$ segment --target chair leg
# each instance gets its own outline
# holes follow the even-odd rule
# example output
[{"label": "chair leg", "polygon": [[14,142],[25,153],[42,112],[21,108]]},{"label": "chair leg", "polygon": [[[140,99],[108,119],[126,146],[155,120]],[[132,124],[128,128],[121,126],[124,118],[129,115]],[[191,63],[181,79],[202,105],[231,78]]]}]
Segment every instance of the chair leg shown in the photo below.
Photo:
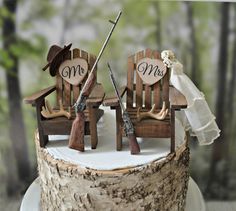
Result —
[{"label": "chair leg", "polygon": [[121,124],[123,120],[122,119],[121,109],[119,105],[117,108],[116,106],[116,147],[117,151],[121,151],[122,149],[122,131]]},{"label": "chair leg", "polygon": [[98,141],[97,132],[97,121],[96,123],[97,115],[96,117],[98,108],[93,108],[92,106],[90,107],[89,108],[89,126],[91,141],[91,149],[96,149]]},{"label": "chair leg", "polygon": [[172,107],[171,109],[171,121],[170,119],[171,123],[170,121],[171,125],[171,144],[170,151],[171,153],[175,152],[175,111]]},{"label": "chair leg", "polygon": [[43,98],[41,101],[37,102],[36,107],[36,113],[37,117],[38,129],[39,137],[40,147],[45,147],[48,142],[48,135],[44,135],[42,126],[41,125],[42,118],[41,114],[42,106],[44,106],[45,105],[44,100]]},{"label": "chair leg", "polygon": [[48,142],[48,135],[44,135],[42,130],[38,128],[39,137],[40,147],[43,147],[44,148]]}]

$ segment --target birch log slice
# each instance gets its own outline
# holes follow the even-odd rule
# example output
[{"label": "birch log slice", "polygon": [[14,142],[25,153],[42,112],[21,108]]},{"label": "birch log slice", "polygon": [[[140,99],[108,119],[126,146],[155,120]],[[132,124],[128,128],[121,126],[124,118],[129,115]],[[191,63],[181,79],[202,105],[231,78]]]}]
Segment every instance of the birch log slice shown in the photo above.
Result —
[{"label": "birch log slice", "polygon": [[[157,147],[162,144],[155,145],[157,141],[143,140],[140,144],[142,152],[139,156],[130,156],[128,146],[122,152],[115,152],[115,142],[114,147],[110,152],[105,146],[107,144],[102,142],[100,133],[99,138],[99,142],[97,150],[86,151],[82,153],[67,148],[68,141],[63,141],[56,143],[50,141],[46,148],[40,148],[37,132],[35,137],[41,190],[41,210],[95,210],[99,211],[108,210],[125,210],[130,211],[135,210],[157,210],[162,211],[171,210],[184,210],[189,177],[189,151],[184,144],[178,146],[176,153],[168,154],[169,146],[161,147],[162,153],[152,149]],[[115,135],[108,138],[113,148],[113,143],[115,139]],[[161,143],[169,143],[169,141],[165,141]],[[106,123],[106,112],[104,116]],[[115,165],[109,165],[115,162]],[[73,155],[72,159],[69,154]],[[105,127],[100,127],[101,130]],[[100,159],[102,163],[99,164]]]}]

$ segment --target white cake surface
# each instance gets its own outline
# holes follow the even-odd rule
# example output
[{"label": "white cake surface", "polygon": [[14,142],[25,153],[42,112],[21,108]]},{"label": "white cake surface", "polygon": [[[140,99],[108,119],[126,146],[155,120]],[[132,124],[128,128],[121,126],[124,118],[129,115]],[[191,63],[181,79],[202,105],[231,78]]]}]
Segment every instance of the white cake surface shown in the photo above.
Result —
[{"label": "white cake surface", "polygon": [[[125,138],[123,138],[123,147],[122,151],[116,151],[116,130],[115,111],[110,109],[109,107],[100,107],[104,110],[104,114],[98,123],[97,127],[98,133],[98,144],[96,149],[92,150],[90,143],[90,136],[85,136],[85,152],[80,152],[76,150],[71,149],[67,147],[68,141],[69,136],[55,135],[49,136],[49,142],[46,147],[49,154],[53,156],[56,159],[60,159],[71,163],[80,165],[81,167],[99,170],[111,170],[129,167],[135,167],[149,163],[156,160],[162,160],[169,154],[170,150],[170,138],[137,138],[140,145],[141,153],[138,155],[130,155],[128,140]],[[176,117],[175,130],[176,147],[177,147],[184,143],[185,137],[185,132],[183,127],[180,121]]]}]

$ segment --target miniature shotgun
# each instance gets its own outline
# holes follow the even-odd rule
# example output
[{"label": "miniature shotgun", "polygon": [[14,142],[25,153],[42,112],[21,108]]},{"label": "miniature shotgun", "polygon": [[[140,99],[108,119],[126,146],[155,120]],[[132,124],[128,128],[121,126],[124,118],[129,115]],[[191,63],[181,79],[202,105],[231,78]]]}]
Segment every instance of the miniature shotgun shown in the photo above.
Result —
[{"label": "miniature shotgun", "polygon": [[121,97],[120,97],[115,80],[110,66],[108,62],[107,64],[109,69],[110,74],[110,78],[112,82],[114,88],[117,96],[118,98],[119,103],[123,113],[122,116],[124,123],[125,130],[126,136],[127,136],[129,140],[130,150],[131,154],[139,154],[140,150],[140,148],[135,135],[134,127],[132,123],[128,113],[125,109],[122,103]]},{"label": "miniature shotgun", "polygon": [[96,80],[96,75],[95,77],[94,71],[99,60],[110,38],[115,27],[118,22],[122,12],[120,11],[114,21],[109,20],[109,22],[113,24],[113,25],[100,51],[92,68],[84,85],[76,102],[74,106],[75,107],[76,117],[72,125],[69,142],[69,148],[75,149],[80,151],[83,152],[84,150],[84,134],[85,116],[83,112],[85,110],[86,106],[86,100],[89,96],[92,91],[94,84]]}]

